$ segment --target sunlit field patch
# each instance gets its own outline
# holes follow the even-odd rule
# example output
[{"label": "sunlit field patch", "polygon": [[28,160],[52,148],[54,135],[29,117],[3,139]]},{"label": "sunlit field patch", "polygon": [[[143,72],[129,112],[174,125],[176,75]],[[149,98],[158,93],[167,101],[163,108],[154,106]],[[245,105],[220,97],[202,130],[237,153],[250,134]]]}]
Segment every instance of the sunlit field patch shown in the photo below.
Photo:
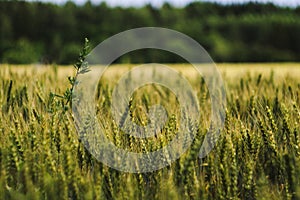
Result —
[{"label": "sunlit field patch", "polygon": [[[0,65],[0,199],[179,199],[300,199],[300,191],[300,63],[250,64],[216,64],[222,75],[226,90],[227,104],[225,126],[213,150],[203,159],[198,158],[199,149],[209,126],[210,114],[210,104],[209,93],[201,77],[190,68],[186,69],[185,64],[168,65],[178,71],[190,81],[198,99],[201,113],[199,126],[193,144],[183,156],[167,167],[151,173],[125,173],[110,168],[93,158],[80,141],[73,122],[71,109],[62,110],[61,99],[50,94],[62,94],[68,86],[67,77],[75,74],[71,66],[34,65],[26,66]],[[146,112],[150,105],[159,103],[166,106],[169,116],[165,126],[157,137],[139,139],[122,133],[113,122],[109,113],[111,96],[114,86],[123,74],[136,65],[113,65],[105,73],[98,86],[98,94],[95,98],[97,103],[97,117],[107,117],[106,136],[117,146],[134,152],[144,152],[153,151],[163,147],[173,138],[180,122],[178,114],[179,105],[174,94],[165,88],[151,85],[140,88],[133,96],[130,109],[130,116],[133,121],[141,125],[147,124]]]}]

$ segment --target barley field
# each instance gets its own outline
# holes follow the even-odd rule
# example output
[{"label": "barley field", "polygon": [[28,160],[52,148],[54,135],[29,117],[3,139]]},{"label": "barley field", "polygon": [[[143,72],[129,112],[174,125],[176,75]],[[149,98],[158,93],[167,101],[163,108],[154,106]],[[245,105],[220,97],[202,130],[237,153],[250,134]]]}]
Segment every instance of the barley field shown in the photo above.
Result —
[{"label": "barley field", "polygon": [[[186,70],[185,65],[169,65],[179,71],[188,79],[197,95],[201,113],[200,124],[196,131],[196,137],[188,151],[169,166],[150,173],[129,173],[118,171],[99,162],[88,152],[80,141],[74,125],[71,107],[58,95],[63,95],[69,86],[68,76],[73,76],[75,72],[72,66],[38,65],[23,66],[7,65],[0,65],[0,199],[123,199],[164,199],[169,200],[198,199],[289,199],[293,200],[300,199],[300,63],[217,64],[222,75],[225,86],[227,102],[225,125],[213,150],[203,159],[198,158],[198,152],[209,126],[210,116],[210,104],[209,93],[202,79],[191,69]],[[150,104],[159,103],[164,105],[170,114],[166,124],[159,137],[155,137],[139,139],[123,134],[110,119],[109,112],[113,88],[124,71],[128,71],[134,65],[115,65],[108,70],[98,84],[98,91],[95,97],[97,104],[97,117],[107,117],[106,135],[116,146],[137,152],[153,151],[166,145],[175,135],[180,122],[177,115],[180,107],[175,95],[163,88],[150,85],[140,88],[133,96],[130,109],[132,120],[143,125],[147,123],[146,112]]]}]

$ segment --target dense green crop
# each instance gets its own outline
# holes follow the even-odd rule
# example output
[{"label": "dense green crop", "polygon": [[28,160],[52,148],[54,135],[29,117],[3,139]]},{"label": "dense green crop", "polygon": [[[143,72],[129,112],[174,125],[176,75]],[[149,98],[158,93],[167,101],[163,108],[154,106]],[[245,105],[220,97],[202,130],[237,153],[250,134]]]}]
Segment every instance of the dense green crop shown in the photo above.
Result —
[{"label": "dense green crop", "polygon": [[[227,92],[227,106],[225,126],[215,147],[206,158],[198,159],[198,152],[209,125],[210,115],[210,103],[208,91],[202,79],[188,77],[199,99],[201,114],[201,123],[197,130],[197,137],[188,151],[178,160],[167,167],[152,173],[138,173],[134,174],[117,171],[106,166],[94,159],[80,142],[73,122],[71,110],[63,100],[52,94],[63,94],[68,86],[67,76],[73,74],[70,68],[52,66],[36,68],[32,67],[15,67],[1,66],[0,75],[0,199],[181,199],[300,199],[300,82],[298,76],[286,76],[280,79],[276,76],[283,71],[278,70],[257,74],[253,73],[232,77],[230,70],[224,69],[224,80]],[[162,87],[151,85],[142,88],[134,94],[131,102],[129,115],[137,124],[147,124],[146,112],[150,104],[159,103],[166,106],[169,113],[169,118],[161,134],[157,137],[146,139],[139,139],[123,134],[111,120],[109,112],[112,90],[119,76],[117,73],[108,73],[99,83],[96,96],[98,117],[107,117],[106,132],[108,138],[120,147],[139,152],[153,151],[165,145],[174,137],[180,121],[177,115],[180,106],[173,93]],[[116,67],[111,70],[119,71],[127,66]],[[186,74],[183,67],[178,67]]]}]

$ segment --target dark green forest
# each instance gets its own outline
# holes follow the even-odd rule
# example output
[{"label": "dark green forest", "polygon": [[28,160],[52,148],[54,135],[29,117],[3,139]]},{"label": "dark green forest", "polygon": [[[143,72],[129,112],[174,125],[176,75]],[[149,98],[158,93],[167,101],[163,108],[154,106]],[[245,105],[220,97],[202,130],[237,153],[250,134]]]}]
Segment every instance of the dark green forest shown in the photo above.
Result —
[{"label": "dark green forest", "polygon": [[[62,5],[48,3],[16,1],[0,1],[0,62],[20,64],[33,63],[47,63],[68,64],[73,63],[76,58],[85,38],[89,39],[93,47],[107,38],[122,31],[134,28],[148,26],[158,26],[173,29],[186,34],[200,43],[209,53],[216,62],[266,62],[289,61],[300,61],[300,7],[295,8],[279,7],[270,3],[266,4],[251,3],[243,4],[221,5],[215,3],[199,2],[190,3],[183,8],[176,8],[166,2],[160,9],[149,5],[139,8],[108,7],[106,3],[95,4],[88,2],[82,5],[77,5],[70,1]],[[124,55],[116,61],[121,63],[136,62],[183,62],[179,56],[156,50],[141,50]]]}]

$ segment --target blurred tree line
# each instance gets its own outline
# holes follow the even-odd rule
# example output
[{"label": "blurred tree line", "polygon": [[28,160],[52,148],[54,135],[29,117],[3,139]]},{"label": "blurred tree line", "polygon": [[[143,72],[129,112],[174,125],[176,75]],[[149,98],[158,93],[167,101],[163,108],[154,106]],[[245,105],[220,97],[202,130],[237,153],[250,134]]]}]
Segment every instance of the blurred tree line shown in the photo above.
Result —
[{"label": "blurred tree line", "polygon": [[[134,28],[148,26],[158,26],[173,29],[186,34],[200,43],[209,53],[216,62],[264,62],[287,61],[300,61],[300,7],[295,8],[279,7],[270,3],[266,4],[250,3],[244,4],[222,5],[214,3],[194,2],[183,8],[177,8],[167,3],[158,8],[147,5],[141,8],[108,7],[104,2],[96,6],[89,1],[82,5],[77,5],[70,1],[61,6],[49,3],[16,1],[0,1],[0,63],[32,63],[36,62],[66,64],[73,63],[83,42],[85,37],[89,38],[93,47],[107,38],[122,31]],[[167,52],[156,50],[139,50],[120,57],[116,62],[185,62],[180,57]]]}]

